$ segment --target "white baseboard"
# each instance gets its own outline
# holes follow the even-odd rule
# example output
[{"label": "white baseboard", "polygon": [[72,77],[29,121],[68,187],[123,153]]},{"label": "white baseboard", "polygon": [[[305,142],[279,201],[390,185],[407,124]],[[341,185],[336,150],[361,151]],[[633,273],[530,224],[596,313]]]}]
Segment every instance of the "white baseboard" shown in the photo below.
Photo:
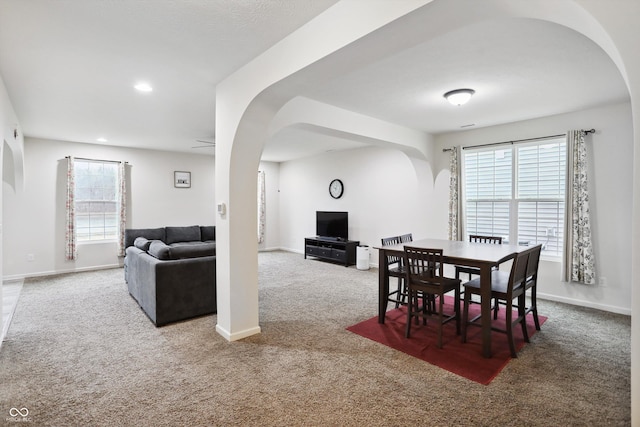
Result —
[{"label": "white baseboard", "polygon": [[86,267],[71,269],[60,270],[31,273],[23,275],[17,275],[3,276],[3,281],[17,281],[26,279],[31,278],[35,278],[52,276],[64,274],[89,271],[93,271],[116,268],[122,268],[122,265],[118,264],[112,264],[114,265],[109,265]]},{"label": "white baseboard", "polygon": [[268,248],[259,248],[258,252],[267,252],[283,250],[281,248],[277,247],[272,247]]},{"label": "white baseboard", "polygon": [[284,251],[288,252],[295,253],[303,255],[305,253],[302,251],[297,249],[291,248],[281,247],[278,249]]},{"label": "white baseboard", "polygon": [[631,316],[631,310],[626,308],[619,307],[610,305],[602,304],[581,300],[559,296],[541,293],[538,293],[537,295],[539,299],[544,299],[568,304],[576,306],[579,306],[596,309],[608,312]]},{"label": "white baseboard", "polygon": [[261,328],[258,326],[242,331],[234,333],[230,333],[225,329],[218,324],[216,324],[216,331],[228,341],[232,342],[244,338],[257,334],[261,333]]}]

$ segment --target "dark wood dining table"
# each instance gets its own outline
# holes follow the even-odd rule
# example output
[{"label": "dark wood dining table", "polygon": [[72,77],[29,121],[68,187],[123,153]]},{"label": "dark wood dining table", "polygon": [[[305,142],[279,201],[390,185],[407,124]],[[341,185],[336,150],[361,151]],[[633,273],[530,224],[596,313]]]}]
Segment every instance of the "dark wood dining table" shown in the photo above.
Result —
[{"label": "dark wood dining table", "polygon": [[475,267],[480,270],[481,293],[482,339],[483,356],[489,359],[492,355],[491,350],[491,272],[492,268],[508,260],[513,254],[526,250],[527,246],[504,244],[500,245],[447,240],[443,239],[423,239],[394,245],[375,247],[379,253],[379,306],[378,323],[384,323],[388,304],[389,282],[387,259],[388,255],[404,256],[404,245],[413,247],[439,249],[443,249],[443,259],[446,264]]}]

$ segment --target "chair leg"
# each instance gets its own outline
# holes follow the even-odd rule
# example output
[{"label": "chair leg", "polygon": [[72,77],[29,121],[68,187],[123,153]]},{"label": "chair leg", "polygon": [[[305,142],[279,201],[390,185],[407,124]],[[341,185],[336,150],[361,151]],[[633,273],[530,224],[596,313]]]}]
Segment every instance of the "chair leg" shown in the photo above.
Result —
[{"label": "chair leg", "polygon": [[410,334],[411,323],[412,317],[412,310],[414,302],[413,299],[413,293],[411,289],[408,289],[408,294],[407,315],[406,327],[405,336],[407,338],[409,338]]},{"label": "chair leg", "polygon": [[462,333],[461,342],[466,344],[467,336],[468,311],[469,308],[470,300],[470,292],[467,290],[465,290],[464,295],[463,309],[462,326]]},{"label": "chair leg", "polygon": [[454,292],[455,292],[454,301],[454,311],[456,322],[456,335],[460,335],[461,332],[460,327],[460,289],[456,288]]},{"label": "chair leg", "polygon": [[495,321],[498,317],[499,305],[499,300],[496,298],[494,298],[494,310],[493,317]]},{"label": "chair leg", "polygon": [[534,321],[536,330],[540,332],[540,326],[537,309],[536,292],[536,288],[535,283],[534,285],[531,289],[532,293],[531,294],[531,310],[533,314]]},{"label": "chair leg", "polygon": [[536,330],[539,331],[541,330],[537,311],[537,308],[534,307],[532,311],[535,325]]},{"label": "chair leg", "polygon": [[513,335],[512,312],[513,312],[512,308],[512,304],[508,303],[506,309],[506,333],[511,354],[511,358],[517,358],[517,355],[514,342]]},{"label": "chair leg", "polygon": [[398,289],[396,296],[395,309],[399,308],[400,302],[401,297],[402,299],[402,287],[403,281],[401,277],[398,277],[398,285],[397,289]]},{"label": "chair leg", "polygon": [[441,294],[439,294],[438,317],[438,348],[442,349],[442,343],[443,321],[443,308],[444,296],[441,292]]},{"label": "chair leg", "polygon": [[402,281],[402,294],[400,299],[401,301],[400,305],[405,305],[407,304],[408,294],[408,286],[406,281],[407,280],[403,278]]},{"label": "chair leg", "polygon": [[529,339],[526,321],[526,304],[525,295],[524,293],[518,297],[518,313],[522,329],[523,336],[526,343],[530,343]]}]

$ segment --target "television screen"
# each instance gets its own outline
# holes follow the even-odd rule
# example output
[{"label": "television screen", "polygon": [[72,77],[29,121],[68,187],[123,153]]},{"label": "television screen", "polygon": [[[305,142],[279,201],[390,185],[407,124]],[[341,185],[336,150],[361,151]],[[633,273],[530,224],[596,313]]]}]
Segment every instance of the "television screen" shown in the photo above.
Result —
[{"label": "television screen", "polygon": [[348,240],[348,212],[347,212],[316,211],[316,235],[319,237]]}]

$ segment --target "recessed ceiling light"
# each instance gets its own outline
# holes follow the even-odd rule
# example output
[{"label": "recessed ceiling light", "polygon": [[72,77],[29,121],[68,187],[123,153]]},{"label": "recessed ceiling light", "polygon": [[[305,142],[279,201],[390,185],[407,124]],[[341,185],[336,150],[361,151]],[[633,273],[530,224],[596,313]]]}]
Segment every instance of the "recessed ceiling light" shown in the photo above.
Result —
[{"label": "recessed ceiling light", "polygon": [[148,83],[144,82],[139,82],[133,87],[137,90],[141,92],[151,92],[153,89]]},{"label": "recessed ceiling light", "polygon": [[97,138],[97,141],[100,142],[105,142],[109,141],[107,139],[103,137],[101,137]]}]

